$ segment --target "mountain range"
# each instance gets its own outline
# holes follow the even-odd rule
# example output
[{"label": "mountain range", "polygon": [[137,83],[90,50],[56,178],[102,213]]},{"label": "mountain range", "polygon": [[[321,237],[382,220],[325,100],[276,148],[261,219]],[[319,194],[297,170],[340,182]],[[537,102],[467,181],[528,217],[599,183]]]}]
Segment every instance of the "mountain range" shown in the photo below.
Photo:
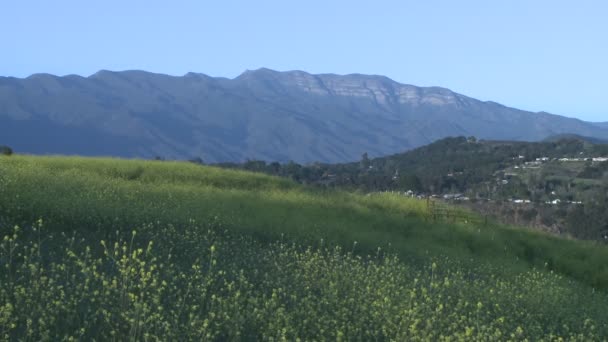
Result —
[{"label": "mountain range", "polygon": [[399,83],[383,76],[354,74],[346,75],[324,74],[315,75],[300,71],[279,72],[264,68],[245,72],[233,79],[190,73],[183,76],[172,76],[141,71],[100,71],[90,76],[35,74],[26,78],[0,77],[0,144],[11,146],[17,153],[99,155],[147,158],[158,156],[171,159],[201,158],[206,162],[236,162],[252,159],[272,161],[321,162],[342,162],[358,160],[365,151],[370,156],[381,156],[409,150],[449,136],[475,136],[482,139],[532,141],[539,141],[553,135],[572,134],[599,139],[608,139],[608,123],[592,123],[542,112],[536,113],[510,108],[494,102],[482,101],[439,87],[420,87]]}]

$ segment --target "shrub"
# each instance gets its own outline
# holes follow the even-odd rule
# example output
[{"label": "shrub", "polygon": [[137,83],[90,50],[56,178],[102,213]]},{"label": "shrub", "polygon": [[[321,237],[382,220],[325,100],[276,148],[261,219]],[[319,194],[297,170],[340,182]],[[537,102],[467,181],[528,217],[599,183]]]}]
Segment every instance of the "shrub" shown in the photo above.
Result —
[{"label": "shrub", "polygon": [[4,146],[0,145],[0,155],[5,155],[9,156],[13,154],[13,150],[9,147],[8,146]]}]

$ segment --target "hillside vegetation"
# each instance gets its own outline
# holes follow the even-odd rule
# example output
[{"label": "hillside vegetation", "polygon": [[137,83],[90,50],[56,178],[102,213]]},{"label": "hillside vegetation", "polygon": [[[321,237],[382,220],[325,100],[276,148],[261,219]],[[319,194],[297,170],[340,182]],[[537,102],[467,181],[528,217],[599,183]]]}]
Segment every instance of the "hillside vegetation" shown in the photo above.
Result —
[{"label": "hillside vegetation", "polygon": [[0,322],[0,339],[59,340],[65,339],[166,340],[310,340],[344,340],[557,339],[599,340],[607,335],[608,250],[596,244],[561,239],[544,234],[473,220],[457,223],[428,220],[425,202],[387,194],[366,195],[308,188],[291,181],[255,173],[200,166],[189,163],[54,157],[0,156]]},{"label": "hillside vegetation", "polygon": [[254,171],[291,178],[301,183],[312,184],[320,187],[369,192],[390,190],[404,192],[409,190],[418,195],[460,196],[459,204],[466,204],[485,214],[491,214],[506,222],[516,223],[582,239],[608,242],[608,213],[605,209],[608,198],[608,145],[597,143],[597,139],[562,134],[543,142],[487,141],[478,141],[473,137],[457,137],[443,139],[411,151],[373,159],[364,154],[360,161],[351,163],[298,165],[294,163],[281,164],[250,161],[241,164],[223,163],[218,166]]}]

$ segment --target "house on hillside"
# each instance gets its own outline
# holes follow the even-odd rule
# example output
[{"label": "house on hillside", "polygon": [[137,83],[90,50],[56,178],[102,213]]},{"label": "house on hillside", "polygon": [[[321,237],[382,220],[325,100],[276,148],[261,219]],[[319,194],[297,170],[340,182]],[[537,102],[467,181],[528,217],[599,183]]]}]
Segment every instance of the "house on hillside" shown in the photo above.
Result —
[{"label": "house on hillside", "polygon": [[458,199],[464,196],[463,194],[459,193],[455,193],[453,194],[444,194],[443,197],[446,200],[454,199]]}]

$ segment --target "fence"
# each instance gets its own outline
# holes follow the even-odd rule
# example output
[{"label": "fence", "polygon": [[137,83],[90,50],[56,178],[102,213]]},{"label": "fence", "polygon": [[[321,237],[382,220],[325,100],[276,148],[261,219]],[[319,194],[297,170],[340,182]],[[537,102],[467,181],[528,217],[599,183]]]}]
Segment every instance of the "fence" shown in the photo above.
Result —
[{"label": "fence", "polygon": [[427,221],[429,220],[433,222],[442,222],[461,223],[479,225],[487,226],[488,222],[488,216],[486,215],[480,216],[452,205],[449,205],[445,202],[433,200],[428,197],[426,201],[427,205]]}]

